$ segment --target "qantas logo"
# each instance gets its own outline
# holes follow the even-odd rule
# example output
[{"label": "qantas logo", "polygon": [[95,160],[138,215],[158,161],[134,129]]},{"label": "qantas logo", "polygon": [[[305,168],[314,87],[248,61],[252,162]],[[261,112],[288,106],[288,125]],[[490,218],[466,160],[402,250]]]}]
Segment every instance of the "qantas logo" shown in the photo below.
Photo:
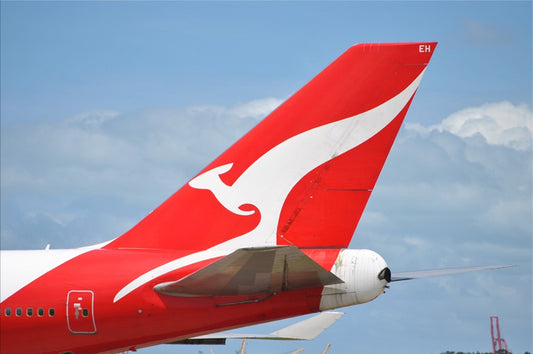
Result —
[{"label": "qantas logo", "polygon": [[[293,187],[308,173],[318,166],[358,146],[371,138],[392,122],[395,117],[402,111],[414,94],[424,74],[425,70],[399,94],[382,104],[366,112],[312,129],[287,139],[267,152],[246,169],[233,185],[229,186],[221,180],[220,175],[230,171],[233,165],[232,163],[216,167],[197,176],[188,183],[192,188],[209,190],[225,209],[235,214],[245,216],[259,212],[261,216],[259,224],[250,232],[233,238],[204,251],[197,252],[160,266],[142,275],[123,288],[115,297],[116,301],[147,282],[163,274],[200,261],[226,255],[239,248],[249,247],[272,246],[276,245],[276,230],[283,204]],[[283,168],[279,167],[283,161]]]},{"label": "qantas logo", "polygon": [[247,215],[251,215],[256,212],[254,210],[246,211],[239,208],[243,205],[246,204],[242,198],[238,198],[243,192],[236,192],[236,188],[238,188],[238,180],[234,186],[228,186],[221,180],[219,176],[227,172],[232,168],[233,164],[232,163],[220,166],[206,172],[198,176],[189,182],[190,186],[197,189],[205,189],[210,190],[221,204],[229,211],[235,214],[244,216]]},{"label": "qantas logo", "polygon": [[257,208],[261,214],[261,220],[258,226],[251,232],[218,245],[215,249],[256,246],[261,245],[275,245],[277,223],[284,203],[290,191],[304,176],[318,166],[354,148],[372,137],[388,125],[406,105],[416,91],[423,74],[423,71],[405,90],[390,100],[364,113],[312,129],[290,138],[268,151],[245,170],[232,186],[227,186],[219,176],[231,170],[232,164],[223,165],[205,172],[189,182],[190,187],[211,191],[219,202],[228,210],[238,215],[252,215],[256,210],[242,210],[243,206],[249,204]]}]

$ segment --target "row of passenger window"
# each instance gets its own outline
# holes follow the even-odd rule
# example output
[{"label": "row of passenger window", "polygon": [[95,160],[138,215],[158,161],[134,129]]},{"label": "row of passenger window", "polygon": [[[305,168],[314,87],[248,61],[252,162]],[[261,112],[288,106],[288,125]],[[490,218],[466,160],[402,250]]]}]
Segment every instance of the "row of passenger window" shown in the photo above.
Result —
[{"label": "row of passenger window", "polygon": [[[24,312],[22,308],[16,308],[14,312],[15,317],[22,317]],[[38,308],[36,312],[37,317],[44,317],[45,315],[45,309],[43,308]],[[35,314],[33,308],[26,308],[25,314],[27,317],[31,317]],[[13,313],[11,308],[5,308],[4,313],[4,315],[8,317],[13,315]],[[55,309],[53,308],[49,308],[48,311],[48,317],[54,317],[55,315]],[[1,315],[2,311],[0,311]]]}]

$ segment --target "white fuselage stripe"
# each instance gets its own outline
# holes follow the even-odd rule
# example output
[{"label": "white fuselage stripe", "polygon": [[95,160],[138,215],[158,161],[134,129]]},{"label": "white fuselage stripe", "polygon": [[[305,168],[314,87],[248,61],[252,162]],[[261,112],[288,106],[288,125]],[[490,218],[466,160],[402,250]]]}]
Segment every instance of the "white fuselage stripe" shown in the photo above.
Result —
[{"label": "white fuselage stripe", "polygon": [[82,254],[102,247],[109,242],[76,249],[40,250],[26,250],[22,251],[8,250],[0,251],[0,303],[2,302],[18,291],[38,278],[64,263]]}]

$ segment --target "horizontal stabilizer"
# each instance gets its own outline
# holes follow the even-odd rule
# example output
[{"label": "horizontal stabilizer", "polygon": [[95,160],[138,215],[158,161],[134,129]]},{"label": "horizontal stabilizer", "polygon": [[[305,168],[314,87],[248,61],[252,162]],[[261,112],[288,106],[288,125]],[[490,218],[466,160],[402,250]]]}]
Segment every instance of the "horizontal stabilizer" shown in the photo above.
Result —
[{"label": "horizontal stabilizer", "polygon": [[345,314],[341,312],[325,312],[318,315],[292,325],[271,333],[271,335],[280,339],[290,339],[311,340],[315,338],[326,329],[338,320],[338,319]]},{"label": "horizontal stabilizer", "polygon": [[295,246],[247,248],[240,249],[217,261],[177,281],[158,284],[153,288],[160,293],[175,296],[230,296],[272,294],[285,291],[309,288],[342,283],[343,281],[332,273],[324,269]]},{"label": "horizontal stabilizer", "polygon": [[391,277],[391,282],[408,280],[441,276],[457,274],[479,271],[488,270],[499,269],[503,268],[514,267],[511,265],[499,265],[495,266],[482,266],[462,268],[453,268],[430,270],[413,271],[407,272],[403,272],[393,273]]},{"label": "horizontal stabilizer", "polygon": [[275,340],[312,340],[315,338],[345,314],[341,312],[324,312],[269,334],[249,334],[227,333],[216,333],[192,338],[192,340],[204,340],[208,341],[230,339],[252,339]]}]

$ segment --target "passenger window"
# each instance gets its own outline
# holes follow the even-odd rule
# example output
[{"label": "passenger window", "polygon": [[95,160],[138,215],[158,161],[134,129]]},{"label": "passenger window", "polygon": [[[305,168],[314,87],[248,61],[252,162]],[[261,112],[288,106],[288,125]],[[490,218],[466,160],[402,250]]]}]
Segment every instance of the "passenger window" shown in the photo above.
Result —
[{"label": "passenger window", "polygon": [[38,316],[40,317],[44,316],[44,310],[43,308],[39,308],[37,312]]},{"label": "passenger window", "polygon": [[16,311],[16,316],[18,317],[22,316],[22,308],[17,308]]},{"label": "passenger window", "polygon": [[6,308],[5,311],[5,315],[7,316],[11,316],[11,308]]},{"label": "passenger window", "polygon": [[33,315],[33,310],[32,308],[28,308],[27,307],[26,314],[28,317],[32,317]]},{"label": "passenger window", "polygon": [[50,308],[48,312],[49,316],[50,317],[54,317],[55,315],[55,310],[54,308]]}]

